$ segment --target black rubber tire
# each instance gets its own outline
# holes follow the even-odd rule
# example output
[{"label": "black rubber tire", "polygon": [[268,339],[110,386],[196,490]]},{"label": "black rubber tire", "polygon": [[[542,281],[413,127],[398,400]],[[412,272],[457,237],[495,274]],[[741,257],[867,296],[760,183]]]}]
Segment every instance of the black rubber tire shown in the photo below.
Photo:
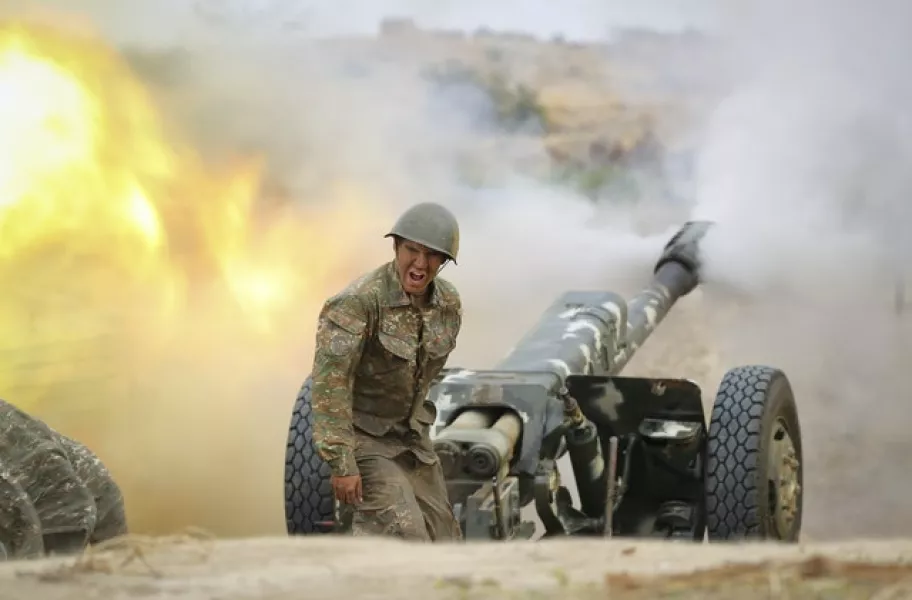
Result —
[{"label": "black rubber tire", "polygon": [[335,504],[331,483],[331,470],[316,452],[312,440],[313,423],[311,405],[311,390],[312,380],[309,376],[302,386],[293,408],[287,442],[285,464],[285,508],[287,533],[293,535],[330,533],[328,529],[320,523],[334,520]]},{"label": "black rubber tire", "polygon": [[[705,484],[707,532],[710,541],[758,539],[796,542],[800,534],[803,500],[803,458],[800,427],[794,395],[790,383],[783,372],[771,367],[751,365],[734,368],[726,373],[720,385],[713,407],[707,444]],[[779,532],[774,523],[774,501],[770,496],[771,488],[768,471],[769,447],[775,424],[780,418],[793,443],[799,464],[797,475],[799,490],[795,517],[788,532]]]}]

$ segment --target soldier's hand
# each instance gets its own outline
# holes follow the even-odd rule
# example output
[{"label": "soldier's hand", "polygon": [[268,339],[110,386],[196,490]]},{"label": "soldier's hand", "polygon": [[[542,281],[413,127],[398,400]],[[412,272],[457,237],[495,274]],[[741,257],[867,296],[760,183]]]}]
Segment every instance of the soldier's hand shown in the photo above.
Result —
[{"label": "soldier's hand", "polygon": [[349,476],[332,476],[331,481],[335,496],[342,503],[353,505],[360,504],[362,500],[362,480],[360,475],[353,475]]}]

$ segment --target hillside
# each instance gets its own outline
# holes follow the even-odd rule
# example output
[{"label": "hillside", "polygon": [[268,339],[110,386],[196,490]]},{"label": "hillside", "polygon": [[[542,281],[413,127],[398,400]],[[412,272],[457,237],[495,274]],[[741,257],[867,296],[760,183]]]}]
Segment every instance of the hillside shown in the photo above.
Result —
[{"label": "hillside", "polygon": [[[689,377],[704,386],[707,407],[725,369],[742,360],[774,359],[795,377],[807,450],[805,542],[799,547],[669,545],[596,540],[548,544],[418,547],[387,541],[285,538],[282,508],[282,461],[292,399],[309,366],[314,317],[324,298],[389,251],[379,232],[405,202],[432,196],[463,203],[465,260],[455,272],[469,317],[450,365],[485,366],[504,354],[557,294],[572,286],[637,291],[654,257],[651,241],[636,234],[660,232],[688,215],[696,133],[724,87],[712,42],[695,34],[665,36],[633,31],[598,46],[486,31],[469,34],[417,30],[410,22],[393,20],[375,37],[261,43],[218,40],[179,48],[112,47],[50,36],[35,46],[71,66],[102,110],[74,116],[69,125],[90,123],[107,150],[61,186],[43,188],[50,200],[85,200],[90,243],[69,245],[74,227],[25,228],[25,224],[52,225],[52,209],[4,222],[9,231],[34,233],[21,255],[10,237],[3,271],[18,291],[5,297],[7,368],[0,373],[0,387],[15,401],[96,449],[124,487],[132,529],[141,537],[199,526],[220,540],[128,537],[83,558],[0,565],[0,599],[137,598],[299,599],[303,589],[325,598],[392,598],[419,590],[429,598],[605,598],[648,598],[784,597],[887,598],[908,595],[910,543],[852,539],[912,535],[903,479],[885,463],[910,451],[903,413],[884,395],[881,415],[867,409],[868,389],[842,385],[840,377],[858,354],[827,355],[814,338],[791,346],[763,329],[774,314],[779,330],[804,324],[806,311],[786,319],[782,303],[760,308],[718,290],[697,292],[681,303],[630,365],[628,373]],[[891,361],[872,371],[876,381],[902,379],[907,319],[889,323]],[[144,209],[125,227],[123,211],[103,210],[128,197]],[[668,574],[710,567],[719,569],[683,579]],[[833,343],[864,353],[834,333]],[[724,566],[735,558],[751,567]]]}]

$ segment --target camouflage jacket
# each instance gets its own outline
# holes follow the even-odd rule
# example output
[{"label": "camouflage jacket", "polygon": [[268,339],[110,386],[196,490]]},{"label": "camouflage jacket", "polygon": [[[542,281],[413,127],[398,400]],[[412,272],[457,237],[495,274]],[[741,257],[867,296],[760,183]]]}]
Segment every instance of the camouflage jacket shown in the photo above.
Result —
[{"label": "camouflage jacket", "polygon": [[461,327],[462,313],[460,297],[452,284],[439,278],[434,280],[428,305],[423,308],[415,308],[401,286],[393,261],[355,280],[343,291],[326,301],[319,315],[313,370],[312,401],[314,420],[313,440],[318,453],[330,466],[335,476],[358,474],[355,456],[374,454],[392,456],[409,449],[423,462],[433,464],[437,459],[429,438],[429,430],[436,417],[434,405],[426,400],[428,389],[454,348]]},{"label": "camouflage jacket", "polygon": [[119,489],[102,463],[88,448],[66,437],[7,402],[0,401],[0,541],[10,558],[24,558],[39,555],[52,550],[77,549],[87,544],[127,532],[122,499]]}]

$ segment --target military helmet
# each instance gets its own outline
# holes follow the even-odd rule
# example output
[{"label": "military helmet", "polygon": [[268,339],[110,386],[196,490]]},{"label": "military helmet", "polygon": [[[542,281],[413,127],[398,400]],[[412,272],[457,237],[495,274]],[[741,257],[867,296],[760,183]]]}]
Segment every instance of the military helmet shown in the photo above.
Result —
[{"label": "military helmet", "polygon": [[459,227],[455,216],[446,208],[441,205],[430,202],[425,202],[413,206],[400,215],[388,234],[383,237],[397,236],[418,243],[443,254],[456,263],[459,247]]}]

